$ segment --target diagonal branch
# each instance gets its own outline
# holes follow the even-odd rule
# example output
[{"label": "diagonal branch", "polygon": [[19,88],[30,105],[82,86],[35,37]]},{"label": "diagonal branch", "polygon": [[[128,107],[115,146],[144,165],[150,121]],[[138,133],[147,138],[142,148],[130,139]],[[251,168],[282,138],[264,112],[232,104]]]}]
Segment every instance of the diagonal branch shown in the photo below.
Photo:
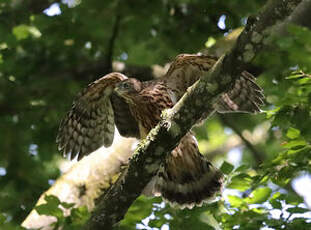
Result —
[{"label": "diagonal branch", "polygon": [[200,118],[202,113],[210,115],[214,112],[213,107],[213,103],[222,93],[226,92],[245,67],[256,55],[267,40],[269,33],[269,29],[279,21],[284,20],[294,10],[301,0],[272,0],[256,15],[249,18],[248,22],[244,30],[239,37],[237,43],[229,53],[220,58],[213,68],[201,79],[191,87],[181,100],[175,105],[173,109],[164,112],[163,116],[165,119],[156,126],[149,134],[146,140],[141,143],[131,160],[128,168],[106,194],[102,195],[98,200],[98,204],[86,226],[86,229],[110,229],[122,219],[130,206],[133,202],[140,194],[143,189],[155,174],[168,153],[172,151],[180,140]]},{"label": "diagonal branch", "polygon": [[[46,195],[54,195],[62,202],[73,203],[77,207],[86,206],[90,211],[95,207],[97,196],[107,190],[120,173],[120,169],[123,165],[128,163],[128,159],[132,153],[132,146],[136,143],[136,139],[132,138],[124,138],[119,135],[115,135],[116,142],[109,148],[101,148],[97,150],[90,155],[75,163],[71,162],[72,167],[57,180],[47,191],[42,194],[37,203],[36,206],[46,203],[45,198]],[[55,228],[51,225],[56,223],[58,219],[54,216],[46,215],[39,215],[35,208],[34,208],[22,223],[22,227],[29,229],[51,230]],[[65,217],[69,214],[69,210],[62,209]]]},{"label": "diagonal branch", "polygon": [[246,146],[251,152],[256,162],[256,165],[259,166],[263,161],[265,157],[265,154],[262,153],[257,150],[253,144],[244,137],[242,133],[235,124],[225,117],[224,115],[220,114],[220,116],[219,116],[224,125],[225,125],[231,128],[240,138]]}]

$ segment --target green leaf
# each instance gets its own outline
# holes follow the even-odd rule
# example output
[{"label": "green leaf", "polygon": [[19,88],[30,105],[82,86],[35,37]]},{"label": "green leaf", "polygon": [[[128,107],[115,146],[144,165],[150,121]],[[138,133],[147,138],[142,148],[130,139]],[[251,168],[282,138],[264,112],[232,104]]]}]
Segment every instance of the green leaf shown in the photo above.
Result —
[{"label": "green leaf", "polygon": [[283,195],[279,192],[275,192],[277,193],[274,193],[270,199],[269,203],[271,204],[274,209],[282,209],[282,205],[280,201],[280,197]]},{"label": "green leaf", "polygon": [[47,195],[46,197],[45,195],[45,200],[47,203],[39,205],[35,207],[36,211],[41,215],[53,216],[57,218],[58,219],[64,218],[64,215],[62,210],[59,206],[61,202],[59,200],[56,196],[51,195]]},{"label": "green leaf", "polygon": [[204,212],[201,217],[203,220],[204,218],[204,222],[213,227],[213,229],[217,230],[221,230],[222,229],[219,224],[218,222],[213,215],[207,212]]},{"label": "green leaf", "polygon": [[282,205],[280,201],[278,200],[272,200],[268,203],[270,203],[274,209],[281,209],[282,207]]},{"label": "green leaf", "polygon": [[53,216],[57,218],[63,218],[63,211],[57,206],[52,205],[48,204],[42,204],[36,207],[35,208],[39,215],[42,215]]},{"label": "green leaf", "polygon": [[285,204],[289,204],[297,206],[298,204],[303,202],[303,198],[298,195],[294,194],[280,194],[279,197],[276,198],[281,201],[282,200],[283,200],[287,203]]},{"label": "green leaf", "polygon": [[248,165],[242,164],[244,165],[241,165],[234,170],[234,172],[241,172],[245,171],[251,167]]},{"label": "green leaf", "polygon": [[22,25],[15,26],[12,31],[13,35],[15,36],[17,40],[21,40],[26,39],[30,36],[32,36],[36,38],[41,37],[41,33],[36,27],[30,26],[24,24],[20,24]]},{"label": "green leaf", "polygon": [[301,146],[301,148],[307,145],[306,141],[304,140],[294,140],[287,142],[288,143],[282,145],[283,147],[288,148],[292,148],[296,147]]},{"label": "green leaf", "polygon": [[242,173],[236,176],[232,177],[231,181],[229,185],[227,185],[227,188],[237,189],[241,191],[245,191],[245,190],[250,188],[252,180],[252,179],[248,174]]},{"label": "green leaf", "polygon": [[60,205],[67,209],[73,208],[72,207],[76,204],[73,203],[61,202]]},{"label": "green leaf", "polygon": [[276,115],[281,108],[282,107],[278,107],[272,110],[265,111],[267,119],[268,119]]},{"label": "green leaf", "polygon": [[293,79],[300,78],[304,76],[304,74],[300,72],[296,73],[293,73],[289,76],[284,79]]},{"label": "green leaf", "polygon": [[88,210],[86,206],[81,206],[83,207],[73,208],[71,211],[71,217],[73,222],[77,224],[82,226],[88,220],[90,216],[90,212]]},{"label": "green leaf", "polygon": [[[150,213],[153,208],[153,201],[154,203],[156,199],[149,199],[144,196],[140,196],[131,206],[127,212],[125,218],[120,222],[120,226],[128,226],[130,225],[135,226],[137,222],[139,222],[143,219],[150,215],[152,213]],[[153,223],[152,222],[148,224],[153,227],[155,227],[151,225]],[[143,207],[145,208],[140,208]]]},{"label": "green leaf", "polygon": [[225,174],[230,174],[234,168],[234,166],[226,161],[224,161],[220,168],[221,171]]},{"label": "green leaf", "polygon": [[237,196],[232,195],[228,195],[228,199],[231,206],[233,207],[240,208],[244,202],[245,201],[241,198]]},{"label": "green leaf", "polygon": [[288,155],[293,155],[299,153],[303,151],[307,151],[310,150],[311,147],[309,146],[298,146],[295,148],[293,148],[287,151]]},{"label": "green leaf", "polygon": [[44,198],[47,203],[53,205],[59,205],[61,203],[59,199],[57,199],[59,198],[53,195],[46,195]]},{"label": "green leaf", "polygon": [[206,42],[205,41],[205,46],[208,48],[212,47],[216,42],[215,38],[211,37],[210,36]]},{"label": "green leaf", "polygon": [[262,203],[266,201],[269,198],[272,191],[271,189],[267,187],[262,187],[264,188],[258,188],[251,193],[250,196],[245,199],[247,203],[252,204],[258,203]]},{"label": "green leaf", "polygon": [[6,217],[1,213],[0,214],[0,224],[2,224],[6,221]]},{"label": "green leaf", "polygon": [[290,127],[287,131],[286,136],[291,139],[295,139],[299,137],[300,135],[300,130]]},{"label": "green leaf", "polygon": [[297,207],[293,207],[291,208],[287,208],[286,211],[292,213],[303,213],[311,211],[310,210],[305,208]]}]

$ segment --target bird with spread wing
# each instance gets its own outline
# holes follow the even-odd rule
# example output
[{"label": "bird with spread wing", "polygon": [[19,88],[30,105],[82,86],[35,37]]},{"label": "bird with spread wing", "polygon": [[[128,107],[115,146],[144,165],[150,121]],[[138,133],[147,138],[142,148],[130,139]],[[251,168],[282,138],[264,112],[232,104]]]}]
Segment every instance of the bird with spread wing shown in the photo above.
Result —
[{"label": "bird with spread wing", "polygon": [[[161,119],[161,112],[165,109],[173,107],[186,91],[188,87],[192,85],[216,63],[217,58],[207,55],[183,54],[177,56],[164,76],[158,79],[142,82],[134,78],[129,78],[120,73],[111,73],[95,81],[80,93],[74,102],[72,108],[61,122],[57,139],[58,147],[65,155],[69,154],[73,158],[78,155],[78,159],[89,154],[102,146],[110,146],[113,141],[115,125],[121,135],[127,137],[135,137],[139,139],[144,139],[148,133]],[[197,142],[192,132],[188,132],[181,140],[177,147],[168,155],[163,165],[159,170],[153,181],[151,190],[153,194],[159,194],[166,200],[173,204],[177,204],[186,207],[202,204],[222,188],[223,174],[209,162],[199,151]],[[214,105],[215,110],[219,112],[247,112],[252,113],[259,112],[263,101],[262,89],[255,82],[255,78],[245,70],[232,86],[230,90],[219,97],[218,101]]]}]

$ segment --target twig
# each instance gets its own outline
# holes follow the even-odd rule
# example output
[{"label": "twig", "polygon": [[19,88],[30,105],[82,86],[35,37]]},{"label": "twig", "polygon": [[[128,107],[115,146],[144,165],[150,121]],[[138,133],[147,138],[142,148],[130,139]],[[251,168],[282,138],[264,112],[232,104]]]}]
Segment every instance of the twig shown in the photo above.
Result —
[{"label": "twig", "polygon": [[223,115],[221,114],[219,114],[219,116],[221,120],[224,124],[230,128],[239,136],[246,146],[251,152],[256,162],[256,165],[259,166],[263,161],[265,157],[265,154],[261,152],[259,152],[253,144],[245,138],[239,128]]},{"label": "twig", "polygon": [[[115,24],[114,22],[112,33],[110,38],[108,42],[107,49],[106,49],[107,51],[105,59],[105,69],[104,73],[100,73],[102,74],[106,74],[112,72],[113,53],[115,45],[115,42],[118,36],[120,26],[120,22],[121,18],[120,14],[118,12],[116,13]],[[117,4],[116,8],[118,8],[118,5],[120,4]]]}]

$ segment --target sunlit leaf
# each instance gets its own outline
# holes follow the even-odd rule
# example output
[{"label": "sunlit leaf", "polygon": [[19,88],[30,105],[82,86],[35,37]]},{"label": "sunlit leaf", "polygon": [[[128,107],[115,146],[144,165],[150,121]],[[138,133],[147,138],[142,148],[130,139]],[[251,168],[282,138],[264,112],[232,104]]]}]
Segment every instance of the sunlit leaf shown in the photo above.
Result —
[{"label": "sunlit leaf", "polygon": [[266,201],[269,197],[272,191],[271,188],[267,187],[262,187],[264,188],[258,188],[255,190],[245,199],[247,203],[253,204],[258,203],[262,203]]},{"label": "sunlit leaf", "polygon": [[300,135],[300,130],[290,127],[287,131],[286,136],[291,139],[295,139],[299,137]]},{"label": "sunlit leaf", "polygon": [[229,195],[228,194],[228,199],[231,206],[234,207],[240,207],[243,203],[244,205],[244,200],[241,198],[237,196]]},{"label": "sunlit leaf", "polygon": [[216,230],[220,230],[222,229],[219,224],[218,222],[213,215],[205,212],[205,213],[202,214],[201,218],[204,218],[204,222],[208,223],[211,227],[214,227],[212,228]]},{"label": "sunlit leaf", "polygon": [[41,36],[41,32],[35,27],[22,24],[23,25],[15,26],[13,29],[13,33],[17,39],[18,40],[22,40],[28,38],[29,36],[33,36],[33,37],[37,38]]},{"label": "sunlit leaf", "polygon": [[6,217],[1,213],[0,214],[0,224],[2,224],[6,221]]},{"label": "sunlit leaf", "polygon": [[291,75],[285,78],[288,79],[292,79],[301,78],[303,75],[303,73],[299,73],[301,72],[297,73],[294,73]]},{"label": "sunlit leaf", "polygon": [[283,147],[287,148],[291,148],[298,147],[302,148],[307,144],[305,140],[294,140],[290,141],[282,145]]},{"label": "sunlit leaf", "polygon": [[206,42],[205,41],[205,46],[208,48],[213,46],[216,42],[215,38],[211,37],[210,36]]},{"label": "sunlit leaf", "polygon": [[252,179],[248,174],[242,173],[233,177],[232,177],[231,181],[227,186],[228,188],[237,189],[241,191],[245,191],[245,190],[250,188],[252,180]]},{"label": "sunlit leaf", "polygon": [[225,174],[230,174],[234,168],[234,166],[226,161],[224,161],[220,168],[221,171]]}]

